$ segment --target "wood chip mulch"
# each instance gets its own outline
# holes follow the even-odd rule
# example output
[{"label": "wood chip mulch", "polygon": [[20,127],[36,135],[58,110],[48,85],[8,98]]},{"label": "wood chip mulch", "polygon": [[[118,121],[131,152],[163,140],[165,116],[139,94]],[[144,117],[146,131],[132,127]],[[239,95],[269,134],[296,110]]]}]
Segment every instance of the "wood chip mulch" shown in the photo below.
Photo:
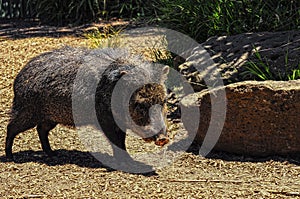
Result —
[{"label": "wood chip mulch", "polygon": [[13,80],[21,68],[33,57],[43,52],[66,45],[79,46],[86,46],[87,42],[84,38],[67,35],[63,37],[38,37],[14,38],[0,37],[0,99],[1,103],[0,114],[0,198],[300,198],[300,162],[291,158],[283,158],[277,157],[261,160],[224,154],[217,154],[209,158],[205,158],[189,153],[185,153],[168,166],[158,169],[155,174],[147,175],[130,174],[119,171],[113,171],[106,168],[89,154],[81,142],[75,131],[63,126],[56,127],[50,134],[50,144],[58,153],[57,157],[49,158],[42,153],[36,130],[32,129],[17,136],[14,144],[15,162],[7,162],[5,158],[4,147],[6,132],[6,126],[9,118],[7,114],[10,108],[13,96],[12,88]]}]

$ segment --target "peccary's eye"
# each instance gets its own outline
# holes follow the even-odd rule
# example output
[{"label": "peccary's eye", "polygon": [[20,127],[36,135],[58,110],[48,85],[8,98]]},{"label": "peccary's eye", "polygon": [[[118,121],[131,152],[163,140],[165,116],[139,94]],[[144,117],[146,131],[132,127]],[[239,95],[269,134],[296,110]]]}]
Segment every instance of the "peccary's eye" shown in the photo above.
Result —
[{"label": "peccary's eye", "polygon": [[138,107],[146,109],[149,108],[149,103],[143,102],[141,103],[137,103],[136,106],[138,106]]}]

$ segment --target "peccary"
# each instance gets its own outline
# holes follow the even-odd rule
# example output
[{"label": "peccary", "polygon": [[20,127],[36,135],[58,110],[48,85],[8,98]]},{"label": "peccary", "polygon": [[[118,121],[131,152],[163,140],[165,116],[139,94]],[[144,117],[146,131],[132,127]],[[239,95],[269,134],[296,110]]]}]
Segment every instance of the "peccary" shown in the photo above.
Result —
[{"label": "peccary", "polygon": [[[153,105],[160,105],[159,113],[153,115],[159,123],[161,129],[156,129],[152,127],[153,132],[157,131],[155,135],[141,132],[139,128],[133,129],[147,141],[152,140],[158,145],[165,145],[169,140],[166,134],[166,126],[165,122],[166,112],[165,106],[166,98],[166,90],[163,83],[169,71],[169,67],[156,67],[152,64],[144,61],[139,57],[132,55],[126,51],[118,49],[98,49],[92,50],[84,48],[80,48],[64,47],[53,51],[42,54],[32,59],[20,72],[17,76],[14,82],[14,97],[11,112],[11,117],[7,129],[7,133],[5,151],[8,158],[12,159],[12,147],[15,136],[21,132],[37,126],[38,135],[44,152],[49,156],[55,155],[50,146],[48,138],[49,131],[54,128],[57,124],[61,124],[69,126],[93,124],[95,120],[99,123],[102,130],[113,146],[117,147],[122,150],[126,150],[125,143],[126,134],[124,129],[118,126],[115,119],[124,120],[125,128],[130,128],[133,124],[129,122],[126,112],[112,108],[112,99],[114,90],[119,80],[123,80],[122,84],[123,88],[116,93],[121,102],[125,95],[130,93],[127,88],[137,88],[130,97],[129,103],[127,107],[130,113],[130,117],[136,127],[143,126],[149,126],[151,122],[150,111]],[[96,111],[96,119],[91,116],[93,111]],[[79,110],[74,110],[74,107],[79,107]],[[95,88],[91,88],[96,81]],[[124,109],[121,104],[119,108]],[[89,106],[94,103],[94,106]]]}]

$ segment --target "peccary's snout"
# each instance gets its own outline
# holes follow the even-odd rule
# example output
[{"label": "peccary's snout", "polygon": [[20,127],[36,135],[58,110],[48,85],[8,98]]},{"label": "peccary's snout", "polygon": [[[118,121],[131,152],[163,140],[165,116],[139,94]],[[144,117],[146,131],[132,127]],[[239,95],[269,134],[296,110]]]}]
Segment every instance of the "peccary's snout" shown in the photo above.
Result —
[{"label": "peccary's snout", "polygon": [[163,128],[159,133],[153,136],[147,138],[143,138],[144,141],[149,142],[153,142],[157,145],[159,146],[163,146],[167,144],[168,142],[169,144],[169,138],[166,131],[166,128]]},{"label": "peccary's snout", "polygon": [[159,146],[163,146],[169,142],[169,137],[165,134],[159,134],[156,136],[155,143],[155,144]]},{"label": "peccary's snout", "polygon": [[151,84],[146,84],[140,88],[136,90],[134,94],[132,95],[129,108],[131,117],[135,123],[137,127],[136,129],[132,128],[132,130],[142,137],[146,142],[154,142],[156,145],[163,146],[169,142],[169,139],[167,135],[167,116],[166,95],[165,86],[155,83]]},{"label": "peccary's snout", "polygon": [[167,127],[166,112],[166,108],[165,104],[163,105],[156,105],[151,107],[150,110],[151,113],[149,114],[151,115],[153,124],[151,125],[154,125],[154,129],[159,128],[157,129],[161,128],[158,132],[158,133],[154,135],[149,138],[150,140],[154,141],[155,144],[159,146],[163,146],[169,142],[169,138],[167,134]]}]

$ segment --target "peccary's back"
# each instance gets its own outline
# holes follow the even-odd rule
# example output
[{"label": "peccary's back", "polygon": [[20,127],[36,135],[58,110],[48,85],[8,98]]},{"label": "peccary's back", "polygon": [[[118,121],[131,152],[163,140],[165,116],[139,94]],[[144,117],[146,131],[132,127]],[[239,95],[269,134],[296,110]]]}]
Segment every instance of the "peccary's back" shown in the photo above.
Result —
[{"label": "peccary's back", "polygon": [[[19,115],[22,111],[26,115],[33,115],[37,123],[47,120],[66,125],[74,125],[74,120],[82,122],[82,125],[97,121],[96,115],[94,114],[95,108],[95,95],[97,95],[97,113],[101,115],[108,115],[110,111],[112,93],[115,85],[119,80],[123,74],[129,74],[122,77],[126,85],[125,89],[118,92],[121,98],[125,95],[127,87],[134,87],[143,83],[152,82],[163,83],[166,75],[163,70],[143,61],[140,57],[131,55],[129,52],[119,49],[97,49],[91,50],[83,48],[76,48],[67,47],[42,54],[32,59],[20,72],[17,76],[14,83],[14,94],[15,94],[12,111],[12,117]],[[150,98],[154,98],[157,94],[153,94]],[[166,91],[162,90],[160,92],[164,93]]]},{"label": "peccary's back", "polygon": [[83,48],[76,48],[66,47],[61,49],[56,50],[42,54],[32,59],[20,72],[17,76],[14,83],[14,104],[12,114],[16,111],[25,110],[30,110],[42,120],[50,119],[62,124],[73,125],[72,118],[71,103],[72,103],[71,99],[73,83],[78,69],[82,63],[82,59],[89,51]]},{"label": "peccary's back", "polygon": [[32,100],[32,98],[51,97],[55,96],[66,97],[70,97],[72,90],[72,85],[74,80],[76,76],[77,71],[82,62],[82,57],[88,53],[88,50],[81,48],[74,48],[66,47],[61,49],[55,50],[51,52],[45,53],[38,56],[31,60],[20,72],[17,76],[14,83],[14,91],[16,97],[20,97],[25,100],[27,98]]}]

